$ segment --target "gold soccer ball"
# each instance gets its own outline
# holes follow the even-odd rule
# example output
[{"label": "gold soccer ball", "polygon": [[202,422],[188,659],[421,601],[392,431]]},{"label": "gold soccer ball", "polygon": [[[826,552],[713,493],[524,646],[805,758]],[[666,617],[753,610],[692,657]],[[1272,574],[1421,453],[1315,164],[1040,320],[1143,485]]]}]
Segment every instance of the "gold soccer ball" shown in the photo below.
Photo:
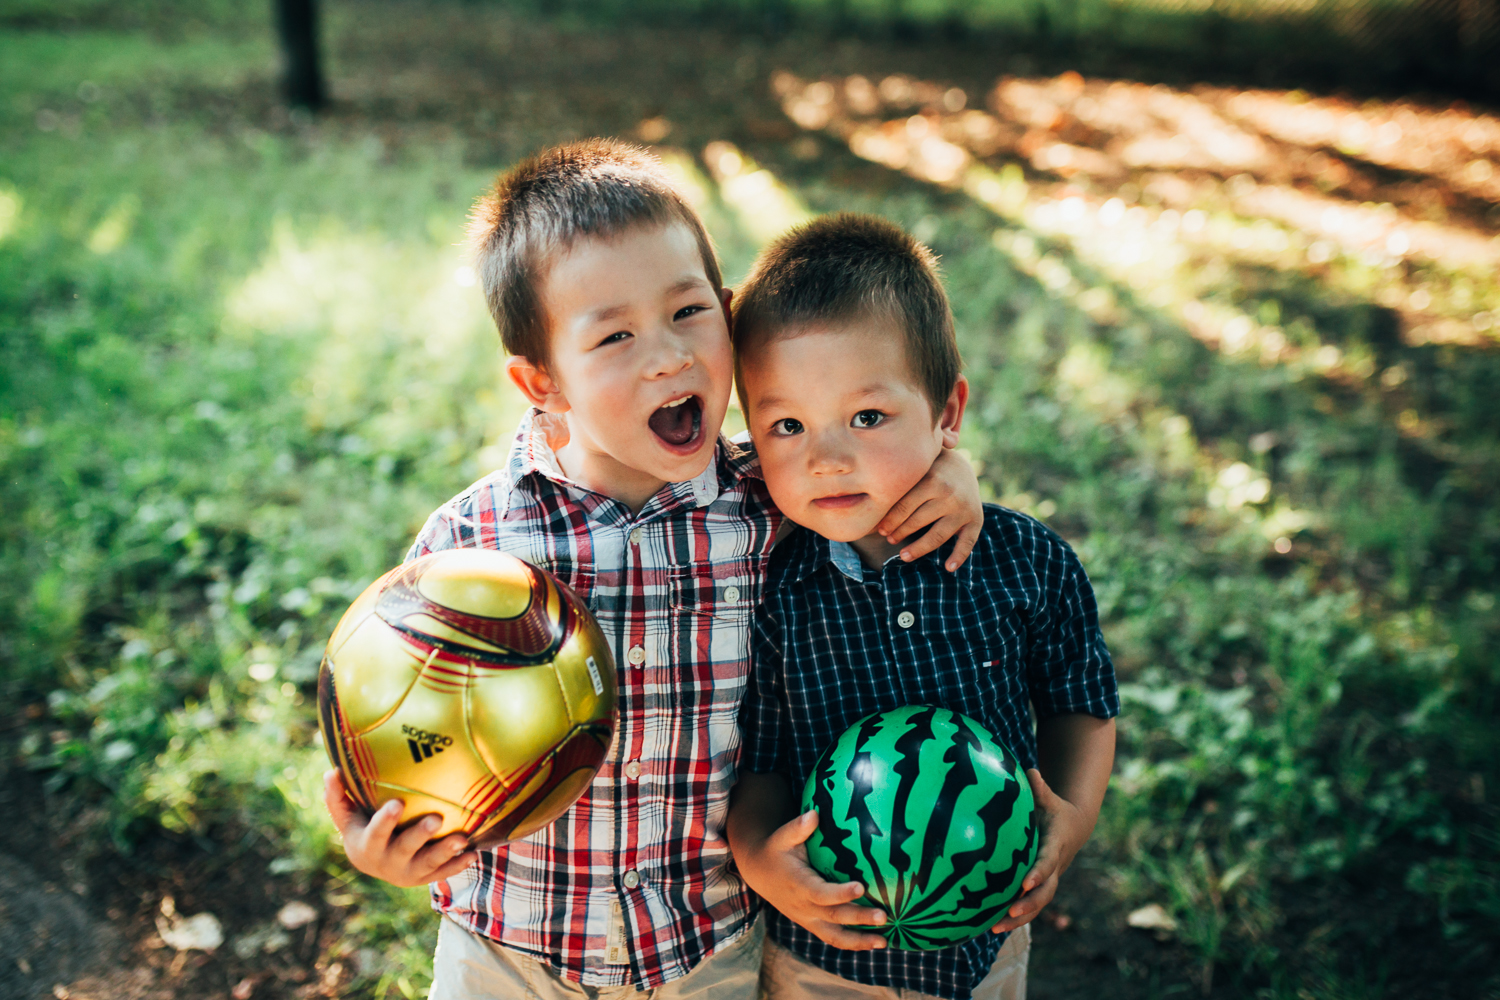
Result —
[{"label": "gold soccer ball", "polygon": [[319,676],[319,722],[327,750],[350,795],[369,812],[395,797],[404,801],[403,823],[433,812],[443,819],[434,837],[463,832],[478,847],[524,837],[552,822],[572,805],[592,781],[612,742],[616,708],[615,670],[609,647],[594,618],[577,595],[550,574],[512,556],[488,550],[460,549],[431,554],[393,569],[374,582],[347,610],[328,643]]}]

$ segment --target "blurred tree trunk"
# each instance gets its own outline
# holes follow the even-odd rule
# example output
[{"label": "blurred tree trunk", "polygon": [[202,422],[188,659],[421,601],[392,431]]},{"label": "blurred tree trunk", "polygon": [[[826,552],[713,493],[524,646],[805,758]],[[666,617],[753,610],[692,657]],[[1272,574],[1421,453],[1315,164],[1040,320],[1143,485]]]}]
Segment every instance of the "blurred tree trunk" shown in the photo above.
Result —
[{"label": "blurred tree trunk", "polygon": [[283,66],[283,92],[290,104],[312,110],[320,109],[326,102],[325,87],[321,68],[317,31],[317,0],[275,0],[277,26],[282,48]]}]

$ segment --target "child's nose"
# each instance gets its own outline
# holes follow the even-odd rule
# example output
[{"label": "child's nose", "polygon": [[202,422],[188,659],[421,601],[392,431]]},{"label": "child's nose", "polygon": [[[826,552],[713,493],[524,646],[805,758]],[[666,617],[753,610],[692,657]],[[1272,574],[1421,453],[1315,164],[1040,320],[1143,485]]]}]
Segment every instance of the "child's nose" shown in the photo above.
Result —
[{"label": "child's nose", "polygon": [[669,338],[653,358],[648,375],[651,378],[669,377],[689,368],[693,363],[693,355],[686,345],[679,342],[674,338]]},{"label": "child's nose", "polygon": [[823,475],[844,473],[852,470],[853,460],[852,453],[837,437],[830,435],[819,435],[809,453],[809,469],[815,474]]}]

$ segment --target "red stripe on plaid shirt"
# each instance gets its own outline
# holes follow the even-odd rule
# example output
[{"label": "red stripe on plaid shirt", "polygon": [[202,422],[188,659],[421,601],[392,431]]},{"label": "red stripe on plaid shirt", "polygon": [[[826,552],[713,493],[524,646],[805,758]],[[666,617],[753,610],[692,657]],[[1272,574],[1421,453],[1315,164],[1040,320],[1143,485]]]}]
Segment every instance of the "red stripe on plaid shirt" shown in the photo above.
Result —
[{"label": "red stripe on plaid shirt", "polygon": [[[619,502],[574,485],[564,477],[542,431],[527,414],[518,430],[506,467],[476,483],[430,516],[407,559],[453,547],[483,547],[509,552],[555,573],[585,598],[614,647],[621,714],[614,745],[590,789],[556,824],[523,840],[486,852],[463,874],[433,886],[433,906],[475,933],[545,961],[569,979],[589,985],[652,988],[686,974],[701,960],[744,934],[752,914],[752,898],[732,867],[723,828],[739,752],[738,712],[750,669],[749,628],[779,519],[751,453],[721,439],[709,467],[694,481],[667,485],[635,515]],[[624,964],[607,962],[606,945],[614,905],[619,904],[628,956]]]}]

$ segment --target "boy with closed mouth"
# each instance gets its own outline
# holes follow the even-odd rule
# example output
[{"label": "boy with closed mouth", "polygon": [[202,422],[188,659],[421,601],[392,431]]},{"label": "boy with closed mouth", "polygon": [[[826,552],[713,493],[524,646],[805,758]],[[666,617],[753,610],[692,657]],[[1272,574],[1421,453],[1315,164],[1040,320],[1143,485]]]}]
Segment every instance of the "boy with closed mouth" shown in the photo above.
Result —
[{"label": "boy with closed mouth", "polygon": [[[481,281],[507,353],[507,375],[533,406],[520,425],[505,467],[475,483],[430,516],[408,558],[459,546],[504,550],[553,572],[585,598],[614,648],[620,709],[615,742],[591,786],[568,812],[545,830],[490,850],[471,852],[461,835],[428,842],[436,824],[425,820],[395,831],[399,802],[366,817],[356,811],[331,772],[325,798],[356,868],[401,886],[432,883],[433,906],[442,914],[431,997],[626,997],[648,989],[658,999],[749,1000],[757,994],[761,933],[752,896],[733,866],[723,829],[739,751],[738,713],[749,669],[749,627],[780,520],[751,452],[719,437],[732,386],[727,290],[702,222],[644,150],[594,139],[549,150],[507,173],[476,209],[473,230]],[[943,451],[928,478],[886,517],[894,538],[931,524],[909,553],[918,558],[958,531],[960,562],[982,515],[974,475],[964,460]]]},{"label": "boy with closed mouth", "polygon": [[[908,562],[878,528],[884,510],[920,478],[935,456],[956,445],[968,397],[947,300],[931,252],[889,223],[871,216],[827,216],[790,232],[763,251],[736,301],[734,333],[739,391],[772,500],[802,528],[775,552],[753,635],[754,666],[742,716],[745,750],[728,826],[730,843],[745,880],[771,905],[761,982],[766,1000],[1019,1000],[1025,996],[1030,922],[1051,899],[1059,877],[1093,830],[1112,766],[1118,697],[1089,582],[1069,545],[1035,519],[987,504],[979,542],[957,574],[943,571],[936,553]],[[942,707],[972,717],[1003,741],[1026,767],[1041,817],[1042,850],[1017,899],[989,936],[935,951],[886,951],[884,937],[849,927],[884,923],[884,913],[855,903],[864,886],[827,883],[810,868],[804,843],[819,823],[815,810],[796,817],[793,803],[822,752],[863,716],[910,705]]]}]

